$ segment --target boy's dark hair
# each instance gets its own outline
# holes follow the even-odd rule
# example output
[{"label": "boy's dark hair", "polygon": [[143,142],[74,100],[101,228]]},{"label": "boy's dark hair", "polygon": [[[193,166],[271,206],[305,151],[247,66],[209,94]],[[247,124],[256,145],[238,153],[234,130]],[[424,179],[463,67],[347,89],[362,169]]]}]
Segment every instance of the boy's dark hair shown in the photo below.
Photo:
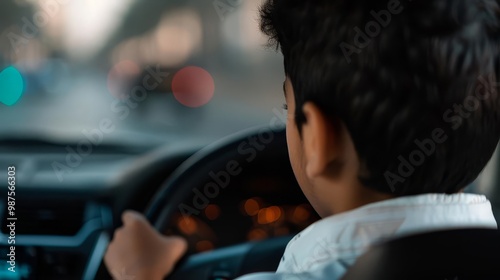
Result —
[{"label": "boy's dark hair", "polygon": [[292,83],[295,94],[296,110],[296,122],[299,129],[306,120],[301,108],[306,101],[314,102],[332,121],[341,120],[350,132],[361,163],[359,178],[364,185],[382,192],[404,195],[428,193],[457,193],[475,179],[491,157],[500,138],[500,100],[498,96],[500,57],[500,12],[498,0],[401,0],[269,0],[261,7],[261,30],[270,37],[270,43],[281,49],[284,56],[285,71]]}]

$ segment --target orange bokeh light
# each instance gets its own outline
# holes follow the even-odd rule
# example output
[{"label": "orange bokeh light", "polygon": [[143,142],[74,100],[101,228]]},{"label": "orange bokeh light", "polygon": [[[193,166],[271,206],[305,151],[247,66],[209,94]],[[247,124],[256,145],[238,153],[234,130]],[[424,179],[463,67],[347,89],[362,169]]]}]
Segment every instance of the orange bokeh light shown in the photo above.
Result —
[{"label": "orange bokeh light", "polygon": [[219,217],[221,212],[219,207],[216,205],[212,204],[208,206],[207,206],[204,212],[205,212],[205,216],[210,220],[215,220]]},{"label": "orange bokeh light", "polygon": [[191,235],[195,233],[197,231],[198,227],[196,222],[193,218],[189,217],[181,217],[178,221],[178,227],[184,234]]},{"label": "orange bokeh light", "polygon": [[246,214],[250,216],[254,216],[258,214],[260,209],[260,205],[258,201],[254,199],[248,199],[244,204],[244,209]]},{"label": "orange bokeh light", "polygon": [[297,223],[305,222],[306,221],[310,218],[311,214],[309,210],[304,206],[302,205],[298,205],[293,212],[292,216],[292,220]]},{"label": "orange bokeh light", "polygon": [[280,219],[282,215],[282,211],[280,207],[275,206],[271,206],[271,207],[261,209],[258,213],[258,223],[261,224],[267,224],[275,222]]}]

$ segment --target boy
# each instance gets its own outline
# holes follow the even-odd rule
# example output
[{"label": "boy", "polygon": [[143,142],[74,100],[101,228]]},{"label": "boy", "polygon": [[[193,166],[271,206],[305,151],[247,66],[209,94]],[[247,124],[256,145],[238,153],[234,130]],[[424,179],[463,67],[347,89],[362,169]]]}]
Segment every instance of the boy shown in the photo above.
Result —
[{"label": "boy", "polygon": [[[456,228],[478,227],[497,228],[489,202],[484,196],[462,193],[463,189],[476,178],[491,157],[500,138],[500,100],[498,93],[500,66],[500,10],[498,0],[436,0],[432,1],[362,0],[268,0],[261,9],[261,28],[281,50],[284,56],[286,79],[284,86],[288,109],[287,138],[291,163],[300,186],[315,210],[324,218],[296,236],[289,244],[276,274],[245,275],[242,279],[339,279],[368,246],[379,240],[420,232]],[[186,248],[185,240],[160,236],[138,213],[128,212],[123,215],[124,227],[117,231],[105,257],[108,269],[117,275],[124,266],[140,279],[160,279],[169,273]]]}]

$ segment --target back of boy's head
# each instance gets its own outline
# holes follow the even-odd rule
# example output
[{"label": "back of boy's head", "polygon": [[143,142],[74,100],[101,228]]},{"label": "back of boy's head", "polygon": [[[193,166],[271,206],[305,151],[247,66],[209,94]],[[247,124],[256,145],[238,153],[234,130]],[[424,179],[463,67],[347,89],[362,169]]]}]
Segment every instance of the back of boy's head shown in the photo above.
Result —
[{"label": "back of boy's head", "polygon": [[420,0],[416,1],[376,0],[269,0],[261,7],[261,28],[284,55],[285,72],[292,82],[296,105],[295,120],[299,129],[306,120],[301,107],[307,102],[314,102],[332,121],[341,120],[352,137],[360,162],[359,178],[364,185],[382,192],[403,195],[430,193],[456,193],[473,181],[491,158],[500,138],[500,99],[498,95],[500,58],[500,12],[498,0]]}]

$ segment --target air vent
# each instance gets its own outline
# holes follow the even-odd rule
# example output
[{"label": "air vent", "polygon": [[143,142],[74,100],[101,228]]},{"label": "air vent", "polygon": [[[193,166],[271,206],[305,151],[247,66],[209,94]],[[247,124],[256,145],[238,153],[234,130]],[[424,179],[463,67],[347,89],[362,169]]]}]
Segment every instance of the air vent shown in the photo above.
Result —
[{"label": "air vent", "polygon": [[[71,201],[53,201],[49,200],[33,201],[23,200],[17,200],[15,216],[17,217],[16,226],[16,235],[64,235],[69,236],[74,235],[79,231],[82,226],[83,222],[85,207],[85,202]],[[7,224],[3,223],[2,228],[2,232],[7,234]],[[6,212],[4,210],[2,220],[6,222]]]}]

